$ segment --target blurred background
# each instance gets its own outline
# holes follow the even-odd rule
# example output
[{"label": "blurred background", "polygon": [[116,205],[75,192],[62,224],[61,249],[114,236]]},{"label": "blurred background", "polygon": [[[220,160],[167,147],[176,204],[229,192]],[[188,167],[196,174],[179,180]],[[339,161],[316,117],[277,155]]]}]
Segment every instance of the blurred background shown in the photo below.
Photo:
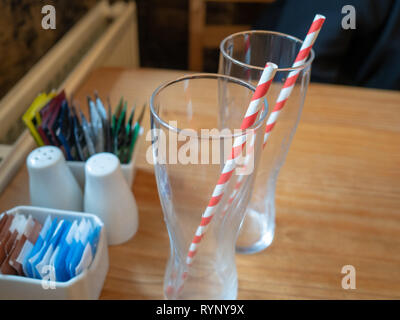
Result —
[{"label": "blurred background", "polygon": [[[400,90],[400,0],[338,0],[334,1],[302,0],[140,0],[133,1],[59,0],[35,0],[0,0],[0,162],[2,157],[2,144],[14,143],[24,128],[19,118],[39,92],[65,87],[72,92],[94,68],[102,66],[162,68],[197,71],[218,72],[219,44],[225,37],[236,32],[252,29],[280,31],[302,39],[316,12],[325,15],[327,19],[314,47],[316,54],[312,69],[312,81],[393,90]],[[56,15],[56,29],[44,29],[41,24],[45,14],[41,12],[45,5],[53,5]],[[349,6],[353,8],[354,13],[346,10]]]},{"label": "blurred background", "polygon": [[[30,0],[12,1],[0,0],[0,26],[2,31],[0,35],[1,56],[0,63],[0,98],[64,35],[64,34],[91,9],[97,4],[98,0],[74,0],[40,1]],[[136,0],[137,9],[140,59],[140,66],[176,69],[189,69],[189,22],[191,17],[189,13],[190,1],[186,0]],[[251,25],[261,9],[269,5],[267,0],[263,3],[247,3],[222,1],[206,3],[206,17],[207,24],[224,25]],[[41,20],[43,16],[41,9],[44,4],[51,4],[55,7],[57,26],[55,30],[43,30],[41,26]],[[204,48],[204,63],[201,69],[207,71],[216,72],[218,64],[218,45]],[[198,13],[195,13],[194,19],[198,18]],[[112,3],[116,1],[108,1]]]},{"label": "blurred background", "polygon": [[[327,22],[316,46],[317,58],[313,66],[313,80],[317,81],[388,89],[400,89],[398,56],[400,43],[400,1],[394,0],[371,1],[367,0],[322,1],[308,0],[299,1],[287,0],[213,0],[136,0],[137,11],[140,60],[140,67],[149,67],[192,70],[216,72],[218,64],[219,42],[227,35],[246,29],[262,29],[280,31],[302,38],[303,34],[316,12],[327,15]],[[91,9],[99,2],[95,0],[72,0],[42,1],[28,0],[14,1],[0,0],[0,47],[0,98],[75,24]],[[55,30],[44,30],[41,26],[42,13],[41,8],[46,4],[52,4],[56,10],[57,26]],[[353,5],[356,10],[356,30],[344,30],[341,26],[341,20],[344,16],[341,11],[344,5]]]}]

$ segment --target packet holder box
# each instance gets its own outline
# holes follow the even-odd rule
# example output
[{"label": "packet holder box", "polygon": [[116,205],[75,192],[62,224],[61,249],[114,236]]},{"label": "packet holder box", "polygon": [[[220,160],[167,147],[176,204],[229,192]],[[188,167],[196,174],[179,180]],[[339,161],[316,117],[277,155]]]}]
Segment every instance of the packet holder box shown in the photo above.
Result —
[{"label": "packet holder box", "polygon": [[[52,284],[47,280],[36,279],[20,276],[0,274],[0,299],[33,299],[37,300],[46,299],[66,300],[85,299],[98,299],[100,295],[106,276],[109,266],[108,250],[107,246],[105,229],[102,221],[96,216],[92,214],[77,212],[44,208],[29,206],[19,206],[7,211],[8,214],[23,214],[26,216],[31,216],[43,224],[48,214],[53,218],[65,219],[72,222],[72,220],[85,218],[89,220],[95,225],[101,225],[101,230],[99,240],[96,252],[92,262],[89,267],[77,276],[65,282],[55,282]],[[47,281],[45,286],[42,281]]]},{"label": "packet holder box", "polygon": [[[131,160],[128,164],[121,164],[121,170],[125,179],[130,187],[131,187],[134,180],[135,174],[135,165],[136,159],[141,147],[142,139],[143,127],[139,133],[132,155]],[[68,166],[73,174],[78,183],[83,190],[85,182],[85,161],[66,161]]]}]

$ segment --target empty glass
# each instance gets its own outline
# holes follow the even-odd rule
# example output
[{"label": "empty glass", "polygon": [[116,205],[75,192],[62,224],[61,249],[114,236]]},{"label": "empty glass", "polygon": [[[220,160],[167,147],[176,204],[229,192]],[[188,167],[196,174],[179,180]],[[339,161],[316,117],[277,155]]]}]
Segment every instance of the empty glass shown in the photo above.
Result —
[{"label": "empty glass", "polygon": [[[159,195],[170,240],[170,255],[165,273],[164,286],[165,297],[169,299],[235,299],[237,295],[237,276],[235,260],[235,243],[250,195],[261,149],[265,119],[268,109],[264,101],[260,107],[265,107],[264,111],[260,112],[254,125],[247,131],[234,132],[240,125],[255,88],[244,81],[227,76],[215,74],[196,74],[186,76],[167,83],[156,89],[150,100],[153,158]],[[241,187],[232,205],[222,214],[239,175],[233,174],[227,185],[225,193],[216,207],[207,231],[199,244],[197,252],[190,267],[186,263],[188,250],[219,177],[225,160],[231,151],[233,139],[243,134],[254,139],[253,166],[242,166],[239,162],[244,178]]]},{"label": "empty glass", "polygon": [[291,71],[300,70],[295,86],[287,102],[281,112],[276,124],[269,137],[261,157],[253,193],[236,245],[236,251],[242,253],[252,253],[261,251],[270,245],[274,237],[275,223],[275,196],[276,182],[279,171],[285,160],[291,142],[300,118],[309,81],[314,52],[312,50],[304,65],[296,68],[291,68],[303,42],[294,37],[282,33],[267,31],[245,31],[228,36],[220,43],[220,50],[219,73],[239,78],[255,85],[260,77],[266,62],[273,62],[279,66],[273,83],[267,95],[271,112],[284,82]]}]

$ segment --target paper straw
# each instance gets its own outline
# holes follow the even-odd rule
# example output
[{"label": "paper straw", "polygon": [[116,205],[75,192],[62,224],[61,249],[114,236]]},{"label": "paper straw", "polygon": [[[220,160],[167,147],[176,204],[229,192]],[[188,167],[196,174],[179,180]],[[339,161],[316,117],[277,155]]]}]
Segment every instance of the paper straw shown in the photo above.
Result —
[{"label": "paper straw", "polygon": [[[279,114],[289,97],[295,85],[298,76],[301,70],[295,70],[290,72],[280,92],[276,103],[273,110],[267,120],[263,146],[264,148],[270,133],[274,127],[278,118]],[[292,67],[293,68],[300,66],[305,62],[318,35],[325,20],[324,16],[317,14],[314,19],[312,24],[303,43]],[[224,216],[229,208],[229,207],[234,200],[241,186],[243,176],[239,176],[236,184],[232,192],[228,201],[223,210],[222,216]]]},{"label": "paper straw", "polygon": [[[241,153],[246,141],[246,135],[242,135],[234,139],[231,156],[230,156],[225,164],[207,207],[202,216],[201,222],[197,229],[190,246],[186,261],[187,265],[191,265],[194,257],[196,254],[198,245],[199,245],[214,215],[214,211],[221,199],[224,193],[226,187],[236,167],[236,159]],[[277,68],[275,64],[271,63],[267,63],[261,77],[247,110],[241,125],[240,129],[245,130],[253,125],[258,115],[260,103],[268,91]]]},{"label": "paper straw", "polygon": [[[280,92],[277,100],[273,110],[268,118],[266,125],[266,128],[264,136],[264,148],[267,141],[269,135],[276,123],[278,117],[285,104],[289,97],[295,85],[296,81],[301,69],[299,69],[290,72]],[[311,26],[302,45],[298,54],[292,66],[294,68],[301,66],[306,60],[310,52],[313,45],[317,38],[323,24],[326,18],[318,13],[315,17]]]}]

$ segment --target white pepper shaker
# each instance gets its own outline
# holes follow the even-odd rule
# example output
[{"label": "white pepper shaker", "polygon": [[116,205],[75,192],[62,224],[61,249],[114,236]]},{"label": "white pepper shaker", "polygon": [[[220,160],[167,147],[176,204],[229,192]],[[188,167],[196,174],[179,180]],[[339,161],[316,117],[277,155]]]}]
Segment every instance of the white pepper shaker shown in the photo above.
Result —
[{"label": "white pepper shaker", "polygon": [[96,214],[104,222],[107,236],[108,244],[113,245],[122,243],[128,241],[137,232],[138,226],[138,212],[135,199],[122,173],[119,160],[114,154],[108,153],[99,153],[90,157],[87,161],[85,167],[84,211],[90,213]]},{"label": "white pepper shaker", "polygon": [[29,154],[26,161],[29,175],[29,184],[31,204],[35,206],[65,210],[82,211],[83,207],[83,197],[81,188],[67,165],[63,154],[61,150],[54,146],[44,146],[35,149]]}]

